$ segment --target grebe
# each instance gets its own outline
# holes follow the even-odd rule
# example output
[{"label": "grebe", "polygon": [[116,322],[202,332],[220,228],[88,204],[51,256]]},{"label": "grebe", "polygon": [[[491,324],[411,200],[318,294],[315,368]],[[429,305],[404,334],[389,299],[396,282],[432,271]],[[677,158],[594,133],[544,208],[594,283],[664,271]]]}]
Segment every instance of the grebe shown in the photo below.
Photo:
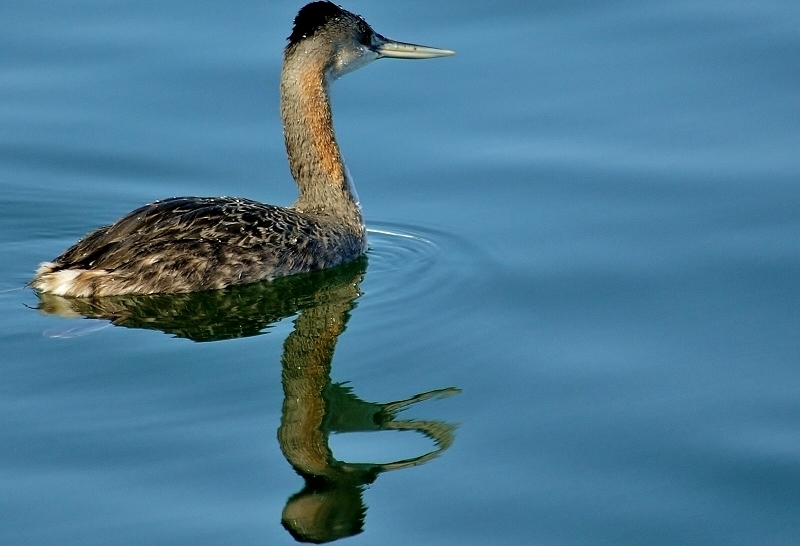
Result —
[{"label": "grebe", "polygon": [[178,197],[155,202],[135,210],[114,223],[90,233],[53,261],[41,264],[29,286],[56,295],[79,297],[188,292],[214,289],[331,267],[356,259],[367,250],[366,231],[359,202],[333,132],[328,86],[339,77],[382,57],[417,59],[454,55],[453,51],[393,41],[373,31],[364,19],[327,1],[309,3],[299,11],[285,49],[280,88],[282,120],[290,170],[299,188],[299,199],[290,207],[281,207],[238,198]]}]

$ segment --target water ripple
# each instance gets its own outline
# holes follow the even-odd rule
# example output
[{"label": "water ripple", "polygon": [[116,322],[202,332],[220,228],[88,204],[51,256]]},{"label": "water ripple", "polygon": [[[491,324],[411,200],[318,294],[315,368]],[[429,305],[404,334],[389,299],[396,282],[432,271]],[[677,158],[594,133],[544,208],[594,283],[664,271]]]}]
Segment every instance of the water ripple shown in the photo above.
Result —
[{"label": "water ripple", "polygon": [[368,231],[370,244],[368,273],[362,285],[365,296],[359,306],[384,306],[401,304],[407,308],[406,302],[415,301],[417,305],[425,301],[429,305],[436,305],[444,299],[455,301],[459,293],[476,288],[485,280],[492,268],[486,256],[469,241],[453,234],[440,230],[402,224],[377,222],[370,224]]}]

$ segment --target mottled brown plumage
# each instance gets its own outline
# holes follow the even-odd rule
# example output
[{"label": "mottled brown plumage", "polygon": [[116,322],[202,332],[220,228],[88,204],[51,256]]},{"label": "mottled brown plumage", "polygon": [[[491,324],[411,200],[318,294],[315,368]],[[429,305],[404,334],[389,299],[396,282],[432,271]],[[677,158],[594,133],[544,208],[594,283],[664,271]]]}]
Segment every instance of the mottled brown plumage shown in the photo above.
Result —
[{"label": "mottled brown plumage", "polygon": [[354,259],[364,252],[364,236],[326,215],[307,213],[248,200],[222,197],[216,198],[189,197],[164,200],[137,209],[110,226],[98,229],[77,243],[58,258],[53,269],[57,271],[60,264],[68,264],[70,269],[85,271],[73,281],[73,296],[103,296],[117,294],[183,292],[221,288],[231,285],[331,267]]},{"label": "mottled brown plumage", "polygon": [[156,202],[135,210],[113,224],[94,231],[51,262],[42,263],[30,285],[38,290],[63,296],[87,297],[132,294],[177,293],[214,289],[332,267],[355,259],[367,250],[366,232],[360,206],[333,132],[328,87],[333,80],[380,57],[423,58],[450,55],[450,51],[393,42],[374,32],[363,19],[328,2],[313,2],[300,10],[286,48],[281,79],[281,112],[289,164],[301,195],[292,207],[280,207],[237,198],[179,197]]}]

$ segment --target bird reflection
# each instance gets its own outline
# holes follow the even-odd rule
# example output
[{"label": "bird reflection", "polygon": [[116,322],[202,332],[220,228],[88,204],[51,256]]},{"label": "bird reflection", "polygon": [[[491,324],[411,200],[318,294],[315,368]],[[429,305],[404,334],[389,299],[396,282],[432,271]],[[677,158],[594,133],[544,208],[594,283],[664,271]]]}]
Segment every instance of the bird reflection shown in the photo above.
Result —
[{"label": "bird reflection", "polygon": [[[331,381],[331,364],[336,343],[361,293],[359,287],[366,269],[366,257],[349,264],[328,270],[210,292],[153,296],[130,296],[99,298],[69,298],[39,293],[39,309],[45,313],[107,320],[118,326],[161,330],[175,336],[202,342],[257,335],[279,320],[295,315],[294,328],[284,342],[282,358],[282,379],[284,398],[278,441],[285,458],[304,481],[304,487],[288,499],[282,515],[282,525],[297,541],[322,543],[357,534],[363,530],[366,509],[362,496],[364,488],[384,472],[423,464],[450,447],[454,439],[454,425],[440,421],[398,419],[399,412],[418,402],[459,392],[456,388],[437,389],[389,403],[368,402],[359,398],[348,385]],[[415,431],[431,439],[434,449],[418,456],[385,463],[349,463],[335,458],[329,445],[330,433],[385,431]]]}]

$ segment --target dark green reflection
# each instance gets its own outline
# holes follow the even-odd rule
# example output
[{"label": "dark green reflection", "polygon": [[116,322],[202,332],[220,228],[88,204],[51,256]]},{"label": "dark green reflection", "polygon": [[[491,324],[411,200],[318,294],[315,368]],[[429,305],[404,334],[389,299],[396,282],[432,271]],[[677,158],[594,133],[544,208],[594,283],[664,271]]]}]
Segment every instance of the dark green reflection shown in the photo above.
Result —
[{"label": "dark green reflection", "polygon": [[[48,313],[109,320],[116,326],[153,329],[197,341],[210,341],[257,335],[274,322],[295,315],[294,328],[285,341],[282,358],[283,410],[277,439],[288,462],[305,481],[303,489],[290,497],[282,514],[282,525],[299,541],[321,543],[362,532],[366,510],[362,497],[364,486],[374,481],[380,473],[421,464],[435,457],[453,443],[455,425],[433,420],[397,420],[398,412],[417,402],[458,392],[456,388],[432,390],[402,400],[386,403],[365,402],[353,393],[349,386],[331,381],[331,364],[336,343],[360,294],[359,286],[366,272],[366,258],[334,269],[217,291],[189,294],[79,299],[40,294],[39,310]],[[331,433],[386,431],[416,431],[431,439],[436,446],[432,451],[413,458],[386,463],[347,463],[334,457],[327,441]]]},{"label": "dark green reflection", "polygon": [[221,340],[258,335],[272,324],[302,311],[324,305],[330,301],[353,300],[360,295],[358,287],[366,270],[366,257],[340,267],[308,274],[279,278],[272,281],[236,286],[221,290],[180,294],[105,297],[101,298],[67,298],[44,293],[37,293],[40,301],[38,309],[46,313],[108,320],[118,326],[159,330],[172,335],[200,342]]}]

